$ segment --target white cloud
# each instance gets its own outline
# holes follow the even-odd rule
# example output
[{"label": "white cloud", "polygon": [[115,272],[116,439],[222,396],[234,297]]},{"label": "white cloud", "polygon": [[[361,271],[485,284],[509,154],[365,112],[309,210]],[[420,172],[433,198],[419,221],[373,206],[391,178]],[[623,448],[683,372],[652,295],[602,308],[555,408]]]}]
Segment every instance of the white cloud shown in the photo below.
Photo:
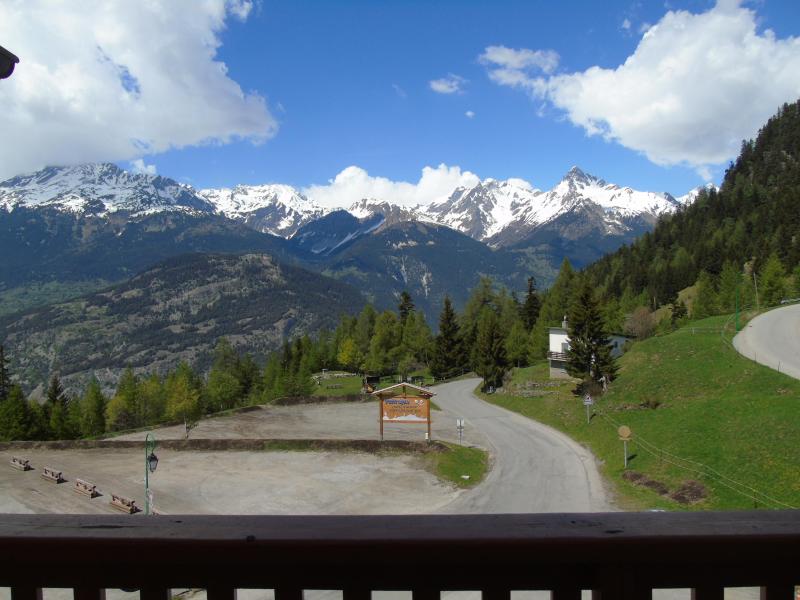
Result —
[{"label": "white cloud", "polygon": [[477,175],[468,171],[462,171],[460,167],[441,164],[437,167],[424,166],[419,180],[415,183],[400,181],[393,181],[387,178],[370,176],[366,170],[356,166],[347,167],[325,185],[313,185],[301,190],[308,198],[325,207],[334,207],[349,206],[353,203],[366,198],[372,198],[386,201],[403,206],[427,205],[434,201],[445,199],[459,186],[474,186],[480,181]]},{"label": "white cloud", "polygon": [[407,92],[399,85],[395,83],[391,83],[392,87],[397,95],[399,97],[404,99],[407,98]]},{"label": "white cloud", "polygon": [[175,148],[244,139],[259,143],[273,136],[278,126],[261,94],[245,91],[228,76],[226,65],[215,58],[227,18],[246,19],[254,5],[250,0],[153,0],[145,2],[108,1],[28,0],[0,3],[0,40],[22,59],[13,76],[0,84],[0,128],[4,139],[15,143],[0,145],[0,179],[47,165],[103,160],[122,161]]},{"label": "white cloud", "polygon": [[482,64],[489,65],[494,69],[502,69],[513,71],[540,70],[545,73],[552,73],[558,65],[560,58],[557,52],[549,50],[514,49],[503,46],[490,46],[485,49],[484,53],[480,55],[479,60]]},{"label": "white cloud", "polygon": [[632,25],[631,21],[627,18],[625,18],[621,24],[621,28],[625,30],[630,30]]},{"label": "white cloud", "polygon": [[465,112],[465,116],[470,119],[473,119],[476,115],[475,111],[469,110]]},{"label": "white cloud", "polygon": [[435,92],[442,94],[463,93],[463,85],[468,82],[464,78],[454,74],[448,74],[448,76],[440,79],[430,81],[429,84],[430,88]]},{"label": "white cloud", "polygon": [[139,158],[129,162],[132,171],[135,173],[153,175],[157,175],[157,169],[155,164],[146,164],[142,158]]},{"label": "white cloud", "polygon": [[[643,35],[634,53],[614,70],[595,66],[581,72],[543,77],[532,74],[526,65],[488,60],[490,78],[498,83],[523,89],[539,100],[545,100],[564,111],[571,122],[585,129],[589,135],[601,135],[626,147],[643,153],[653,162],[660,165],[686,164],[706,174],[709,166],[722,164],[737,154],[742,139],[754,136],[759,128],[784,102],[796,100],[800,93],[800,38],[778,39],[772,31],[758,32],[756,14],[735,0],[720,0],[715,7],[701,14],[678,11],[669,12]],[[514,50],[526,56],[532,50]]]}]

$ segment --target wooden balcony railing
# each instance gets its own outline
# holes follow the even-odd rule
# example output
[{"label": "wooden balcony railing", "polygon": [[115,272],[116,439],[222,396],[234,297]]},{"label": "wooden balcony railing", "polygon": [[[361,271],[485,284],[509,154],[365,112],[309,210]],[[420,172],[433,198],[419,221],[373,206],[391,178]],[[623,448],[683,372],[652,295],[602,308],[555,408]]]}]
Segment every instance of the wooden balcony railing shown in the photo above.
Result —
[{"label": "wooden balcony railing", "polygon": [[569,360],[568,354],[561,352],[547,352],[547,358],[551,360],[561,361],[565,362]]},{"label": "wooden balcony railing", "polygon": [[73,587],[75,600],[100,600],[106,588],[139,588],[141,600],[167,600],[171,588],[206,588],[210,600],[234,600],[237,588],[275,589],[275,600],[300,600],[304,589],[342,589],[344,600],[368,600],[372,590],[412,590],[414,600],[433,600],[444,590],[480,590],[486,600],[509,600],[511,590],[550,590],[554,600],[578,600],[582,590],[593,590],[593,598],[621,600],[650,598],[652,588],[692,588],[696,600],[722,599],[723,587],[760,586],[765,600],[793,600],[800,573],[800,510],[702,513],[644,513],[313,517],[0,515],[0,585],[11,587],[13,600],[36,600],[44,587]]}]

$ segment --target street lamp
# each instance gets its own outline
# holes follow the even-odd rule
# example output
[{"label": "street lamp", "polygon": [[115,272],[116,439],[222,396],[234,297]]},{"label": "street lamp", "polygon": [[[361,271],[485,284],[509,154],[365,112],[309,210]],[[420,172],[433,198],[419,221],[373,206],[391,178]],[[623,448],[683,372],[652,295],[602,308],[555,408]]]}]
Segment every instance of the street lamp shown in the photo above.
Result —
[{"label": "street lamp", "polygon": [[150,508],[151,500],[149,486],[149,474],[156,471],[158,463],[158,458],[154,452],[156,445],[156,441],[152,434],[147,433],[145,441],[145,514],[150,515]]},{"label": "street lamp", "polygon": [[15,55],[1,46],[0,47],[0,79],[8,78],[13,73],[15,65],[19,62],[19,58]]}]

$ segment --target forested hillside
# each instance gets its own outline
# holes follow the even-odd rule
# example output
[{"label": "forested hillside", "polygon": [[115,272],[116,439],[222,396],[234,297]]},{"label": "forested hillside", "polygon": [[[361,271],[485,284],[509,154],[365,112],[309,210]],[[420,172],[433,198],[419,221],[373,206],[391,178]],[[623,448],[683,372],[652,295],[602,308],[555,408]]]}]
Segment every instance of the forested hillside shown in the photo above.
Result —
[{"label": "forested hillside", "polygon": [[[792,292],[786,275],[800,267],[800,101],[783,106],[760,131],[755,141],[743,142],[740,156],[729,168],[719,191],[709,190],[702,192],[694,203],[672,215],[663,217],[651,233],[646,233],[634,243],[606,256],[589,267],[586,273],[607,299],[643,295],[653,308],[671,302],[678,291],[697,283],[708,293],[710,305],[701,311],[733,310],[737,288],[742,295],[740,302],[753,301],[756,284],[762,293],[761,301],[771,303]],[[757,274],[755,285],[752,275]]]}]

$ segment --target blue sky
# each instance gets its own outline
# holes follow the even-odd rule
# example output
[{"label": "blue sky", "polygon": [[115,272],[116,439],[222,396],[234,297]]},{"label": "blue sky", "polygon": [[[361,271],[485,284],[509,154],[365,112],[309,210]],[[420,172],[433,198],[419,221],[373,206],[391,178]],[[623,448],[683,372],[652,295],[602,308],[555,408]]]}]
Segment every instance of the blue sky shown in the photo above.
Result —
[{"label": "blue sky", "polygon": [[[800,45],[800,14],[795,1],[766,0],[741,4],[735,0],[646,2],[444,1],[439,2],[331,1],[217,1],[219,11],[180,33],[186,43],[157,42],[152,50],[147,37],[148,15],[105,15],[122,33],[146,40],[140,52],[153,54],[141,65],[125,46],[91,30],[108,61],[140,83],[141,92],[125,100],[137,105],[142,125],[119,132],[123,141],[79,139],[66,156],[139,165],[204,188],[281,181],[301,188],[326,182],[351,165],[394,181],[417,182],[423,168],[443,164],[487,178],[524,178],[540,189],[551,188],[573,164],[607,180],[641,189],[681,194],[708,180],[719,182],[731,151],[783,103],[800,97]],[[0,17],[0,41],[23,58],[15,77],[24,85],[26,57],[56,72],[48,54],[11,30],[12,23],[35,23],[24,2],[17,4],[4,32]],[[188,53],[194,36],[213,35],[218,46],[213,60],[202,66]],[[738,81],[714,81],[743,61],[735,53],[752,42],[762,56],[737,75]],[[678,64],[699,66],[696,72],[678,74],[672,82],[668,64],[673,50],[686,49]],[[148,98],[160,70],[174,87],[187,72],[185,89],[164,89],[158,99]],[[177,12],[162,18],[165,33],[185,27]],[[749,21],[755,23],[756,37],[738,39],[735,29]],[[459,91],[439,94],[430,82],[449,79]],[[201,99],[217,92],[233,98],[209,108]],[[188,99],[175,102],[174,115],[162,109],[166,101],[185,91]],[[10,94],[12,105],[22,92],[2,84],[0,94]],[[642,38],[652,25],[659,25],[646,50]],[[228,72],[208,74],[213,61],[224,63]],[[538,51],[557,56],[556,64],[545,66]],[[728,126],[727,139],[704,143]],[[721,39],[720,59],[712,43],[704,38]],[[248,105],[236,105],[237,84]],[[191,89],[213,76],[214,81],[202,90]],[[137,138],[138,151],[122,142]],[[693,35],[688,42],[679,38],[684,29]],[[50,127],[37,148],[54,135]],[[95,107],[114,99],[92,99]],[[675,98],[651,111],[674,92]],[[631,69],[619,69],[634,56]]]}]

